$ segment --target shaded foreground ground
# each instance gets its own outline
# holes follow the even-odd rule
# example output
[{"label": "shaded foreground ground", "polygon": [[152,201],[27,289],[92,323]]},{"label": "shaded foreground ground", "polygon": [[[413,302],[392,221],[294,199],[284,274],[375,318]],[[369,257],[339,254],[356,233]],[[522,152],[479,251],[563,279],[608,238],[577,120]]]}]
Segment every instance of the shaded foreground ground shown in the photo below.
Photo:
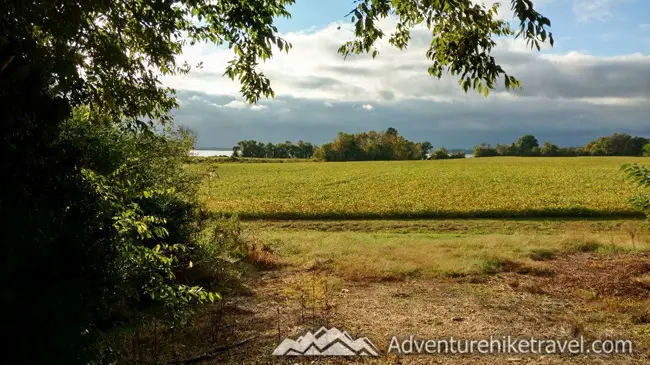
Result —
[{"label": "shaded foreground ground", "polygon": [[[641,278],[650,272],[650,257],[646,255],[618,255],[614,257],[595,257],[591,254],[578,254],[544,266],[556,273],[557,277],[538,277],[511,272],[485,280],[445,279],[371,283],[339,282],[330,286],[326,308],[324,293],[317,294],[317,308],[313,325],[309,305],[301,311],[300,292],[309,290],[310,275],[303,273],[267,274],[261,278],[251,297],[234,299],[225,310],[224,322],[236,323],[232,339],[262,334],[249,344],[241,346],[212,359],[210,363],[312,363],[313,359],[274,359],[269,356],[281,338],[289,336],[295,339],[308,329],[326,325],[343,328],[356,337],[368,336],[385,355],[391,336],[406,337],[413,334],[422,338],[442,339],[448,337],[482,339],[490,336],[509,335],[521,338],[571,338],[582,335],[594,339],[631,339],[635,346],[636,355],[598,356],[523,355],[514,354],[465,356],[455,355],[385,356],[360,363],[393,364],[442,363],[447,364],[481,363],[485,364],[520,363],[543,364],[609,363],[620,364],[642,364],[650,361],[649,298],[638,297],[639,293],[650,288],[650,281]],[[315,363],[350,363],[342,359],[324,359]],[[316,287],[321,286],[326,274],[318,273]],[[597,279],[602,272],[607,273],[607,282]],[[619,292],[618,285],[626,288]]]},{"label": "shaded foreground ground", "polygon": [[[205,309],[195,322],[179,331],[152,331],[144,341],[157,343],[152,353],[139,355],[144,362],[167,363],[185,359],[208,364],[335,364],[358,363],[381,364],[497,364],[511,363],[542,364],[645,364],[650,362],[650,259],[647,237],[627,235],[629,222],[602,222],[602,230],[592,229],[579,236],[549,229],[539,233],[511,232],[511,227],[494,227],[492,235],[456,235],[441,229],[425,234],[418,232],[399,235],[379,234],[373,231],[342,232],[353,241],[336,242],[331,233],[263,226],[262,232],[277,240],[273,255],[266,258],[268,270],[257,271],[245,280],[245,285],[226,297],[224,302]],[[386,355],[390,336],[403,338],[409,335],[427,339],[459,338],[478,339],[507,335],[519,338],[566,339],[584,336],[588,339],[630,339],[634,345],[634,355],[440,355],[402,356]],[[296,339],[308,330],[334,326],[356,337],[368,336],[384,355],[374,359],[310,358],[278,358],[270,355],[285,336]],[[417,275],[392,275],[403,268],[396,263],[434,268]],[[487,254],[495,243],[507,254],[495,265],[473,265],[484,261],[490,263],[494,258]],[[369,264],[388,254],[397,258],[384,270]],[[304,260],[324,245],[331,255]],[[457,269],[452,273],[435,269],[441,260]],[[452,243],[458,241],[457,250],[446,252],[440,248]],[[386,227],[376,223],[356,222],[365,227]],[[349,263],[358,263],[356,272],[347,270]],[[419,250],[416,256],[403,256],[404,252]],[[515,245],[523,239],[525,249],[517,250]],[[135,342],[125,338],[126,347]],[[539,245],[553,245],[545,250]],[[481,238],[485,238],[485,246],[480,245]]]}]

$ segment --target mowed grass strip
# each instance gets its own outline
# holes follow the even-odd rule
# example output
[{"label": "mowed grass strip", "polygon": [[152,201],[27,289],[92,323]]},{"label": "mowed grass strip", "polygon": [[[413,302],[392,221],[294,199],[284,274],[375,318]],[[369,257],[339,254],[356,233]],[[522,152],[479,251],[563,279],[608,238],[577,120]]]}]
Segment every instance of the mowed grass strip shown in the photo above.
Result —
[{"label": "mowed grass strip", "polygon": [[[216,176],[205,180],[201,192],[209,210],[214,213],[239,214],[241,218],[288,219],[461,218],[621,216],[638,216],[626,200],[638,189],[631,183],[626,181],[620,168],[623,163],[638,162],[650,165],[650,158],[607,157],[560,158],[479,158],[459,160],[325,163],[259,164],[224,164],[216,166]],[[209,166],[199,164],[190,168],[208,170]]]},{"label": "mowed grass strip", "polygon": [[550,260],[564,254],[582,252],[592,252],[605,254],[621,252],[641,252],[650,249],[650,241],[647,236],[633,241],[622,231],[595,234],[570,232],[554,235],[519,234],[511,235],[496,234],[486,235],[404,234],[345,232],[284,231],[263,231],[261,235],[281,260],[299,269],[319,269],[330,270],[333,274],[345,279],[357,281],[396,280],[424,277],[459,276],[496,273],[511,266],[535,271],[536,262]]}]

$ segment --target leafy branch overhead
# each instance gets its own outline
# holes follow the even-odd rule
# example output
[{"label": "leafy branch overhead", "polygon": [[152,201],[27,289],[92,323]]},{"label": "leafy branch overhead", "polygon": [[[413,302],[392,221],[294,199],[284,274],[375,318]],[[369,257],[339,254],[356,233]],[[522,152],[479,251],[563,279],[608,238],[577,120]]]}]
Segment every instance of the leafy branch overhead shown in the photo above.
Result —
[{"label": "leafy branch overhead", "polygon": [[[241,93],[250,103],[274,95],[270,80],[259,68],[259,62],[269,59],[276,50],[288,52],[292,45],[280,36],[273,22],[278,17],[290,17],[287,7],[295,0],[248,0],[228,1],[198,0],[119,0],[113,1],[91,0],[26,0],[6,2],[3,18],[13,20],[3,25],[3,34],[0,38],[2,73],[11,72],[11,57],[24,57],[46,68],[52,79],[51,85],[55,93],[66,96],[73,106],[88,104],[97,111],[113,117],[115,122],[127,121],[129,125],[145,126],[156,120],[164,123],[172,118],[168,112],[178,106],[172,90],[161,83],[160,76],[187,73],[191,65],[177,61],[185,47],[204,42],[229,46],[235,53],[224,74],[241,83]],[[432,62],[428,73],[439,78],[445,70],[461,77],[460,84],[466,92],[471,87],[485,93],[494,88],[496,79],[503,74],[507,90],[521,83],[506,72],[489,53],[496,44],[492,37],[516,35],[525,38],[531,47],[540,49],[540,43],[554,40],[549,30],[550,21],[535,10],[531,0],[512,0],[512,10],[521,23],[517,34],[507,22],[498,18],[496,5],[488,9],[469,0],[356,0],[350,16],[355,24],[355,37],[338,50],[344,56],[369,52],[377,56],[375,43],[386,35],[377,26],[380,19],[395,15],[398,20],[396,31],[389,36],[389,42],[400,49],[406,48],[412,28],[422,23],[431,31],[432,41],[426,55]]]},{"label": "leafy branch overhead", "polygon": [[491,55],[491,50],[497,45],[492,37],[507,36],[523,37],[531,48],[541,49],[540,44],[548,41],[552,47],[554,43],[552,33],[546,28],[550,26],[550,20],[536,11],[531,0],[512,0],[511,9],[519,22],[519,29],[516,33],[507,21],[498,18],[499,3],[494,4],[490,9],[471,0],[356,0],[357,7],[348,14],[355,27],[355,39],[347,42],[339,48],[338,52],[346,57],[352,54],[371,53],[373,58],[379,53],[375,43],[386,35],[377,25],[380,20],[390,16],[398,19],[395,31],[389,37],[389,43],[401,50],[406,48],[411,37],[411,31],[415,26],[423,25],[432,32],[432,41],[426,53],[426,58],[433,62],[427,72],[432,76],[440,78],[445,71],[453,75],[460,75],[459,83],[465,92],[472,88],[487,96],[490,89],[494,89],[496,80],[503,74],[504,86],[508,91],[512,87],[520,87],[522,83],[514,77],[507,74]]}]

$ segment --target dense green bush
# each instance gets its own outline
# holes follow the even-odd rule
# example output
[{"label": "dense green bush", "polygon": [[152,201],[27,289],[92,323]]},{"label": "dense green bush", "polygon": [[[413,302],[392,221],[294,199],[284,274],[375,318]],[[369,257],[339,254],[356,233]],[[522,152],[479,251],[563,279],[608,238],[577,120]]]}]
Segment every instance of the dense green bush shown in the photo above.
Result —
[{"label": "dense green bush", "polygon": [[650,217],[650,191],[647,190],[650,188],[650,170],[646,166],[635,163],[633,164],[626,164],[622,166],[623,169],[626,173],[626,177],[631,181],[636,183],[641,187],[646,189],[633,196],[629,200],[633,207],[647,216]]},{"label": "dense green bush", "polygon": [[114,355],[99,344],[98,335],[116,328],[126,328],[150,314],[171,321],[184,321],[192,311],[194,304],[219,299],[218,295],[193,284],[187,273],[196,257],[203,257],[206,251],[200,243],[201,218],[196,196],[196,178],[182,166],[192,144],[191,136],[185,131],[167,128],[157,132],[147,131],[133,132],[108,121],[86,108],[78,108],[67,121],[44,123],[48,116],[42,114],[40,123],[30,123],[31,118],[6,118],[3,172],[9,183],[0,198],[3,208],[9,212],[3,232],[2,278],[2,299],[10,313],[25,313],[6,322],[5,329],[12,334],[10,344],[18,363],[86,364]]}]

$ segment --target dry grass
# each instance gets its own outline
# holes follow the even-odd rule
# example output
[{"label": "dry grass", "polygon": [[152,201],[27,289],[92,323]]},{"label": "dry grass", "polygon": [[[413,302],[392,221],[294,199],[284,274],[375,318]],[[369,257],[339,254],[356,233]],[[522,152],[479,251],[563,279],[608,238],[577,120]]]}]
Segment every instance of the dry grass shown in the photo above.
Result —
[{"label": "dry grass", "polygon": [[315,232],[268,231],[262,234],[268,239],[279,240],[278,254],[296,268],[306,268],[318,261],[331,272],[345,279],[359,281],[403,280],[410,278],[493,274],[508,268],[513,262],[527,265],[515,269],[544,276],[549,272],[529,264],[534,260],[551,259],[563,252],[590,252],[594,251],[606,253],[635,250],[650,249],[650,244],[646,241],[635,243],[634,247],[625,234],[617,234],[612,243],[610,235],[573,233],[560,236],[515,234],[511,235],[469,235],[463,236],[443,234],[403,234],[340,232]]},{"label": "dry grass", "polygon": [[[189,358],[218,348],[223,349],[207,358],[206,364],[345,364],[356,363],[390,365],[401,364],[475,364],[500,365],[504,363],[547,364],[641,364],[650,362],[650,325],[648,321],[650,282],[650,255],[641,251],[650,249],[646,238],[636,235],[633,242],[623,226],[611,231],[574,230],[569,234],[536,234],[526,233],[475,235],[460,235],[448,232],[396,234],[363,231],[339,232],[273,230],[254,234],[248,257],[261,271],[245,278],[241,290],[233,292],[217,305],[203,309],[191,323],[176,329],[152,327],[120,335],[113,339],[128,356],[131,363],[149,364]],[[532,356],[492,355],[384,356],[375,359],[309,358],[276,358],[269,355],[284,337],[295,338],[320,325],[347,330],[353,336],[367,336],[385,353],[389,337],[415,335],[424,338],[488,338],[492,335],[562,339],[583,335],[590,339],[603,338],[630,339],[634,342],[635,356]],[[251,342],[241,344],[242,340],[253,338]]]},{"label": "dry grass", "polygon": [[[541,290],[541,284],[523,282],[529,277],[515,274],[523,283],[518,289],[505,284],[505,279],[494,278],[485,283],[473,284],[447,278],[415,279],[404,282],[352,282],[314,270],[308,271],[286,271],[276,274],[269,273],[255,283],[253,297],[235,298],[229,305],[236,308],[226,311],[225,322],[234,324],[232,343],[253,333],[259,336],[254,343],[218,354],[207,363],[212,364],[347,364],[355,363],[372,364],[481,364],[498,365],[510,362],[532,364],[592,364],[602,360],[609,364],[641,364],[649,361],[650,338],[645,333],[645,325],[637,323],[634,317],[615,306],[595,306],[597,300],[584,304],[580,298],[555,294],[552,287]],[[275,358],[269,355],[284,337],[296,338],[307,331],[321,326],[332,326],[345,329],[354,337],[367,336],[385,354],[390,336],[406,337],[412,333],[421,338],[457,338],[480,339],[503,335],[525,338],[533,337],[540,338],[567,339],[584,336],[588,339],[604,338],[621,339],[633,339],[635,356],[610,356],[605,359],[591,356],[477,355],[384,356],[374,359],[316,358]],[[606,258],[590,252],[594,258]],[[625,310],[631,309],[631,304],[625,306]],[[583,263],[577,259],[576,265]]]}]

